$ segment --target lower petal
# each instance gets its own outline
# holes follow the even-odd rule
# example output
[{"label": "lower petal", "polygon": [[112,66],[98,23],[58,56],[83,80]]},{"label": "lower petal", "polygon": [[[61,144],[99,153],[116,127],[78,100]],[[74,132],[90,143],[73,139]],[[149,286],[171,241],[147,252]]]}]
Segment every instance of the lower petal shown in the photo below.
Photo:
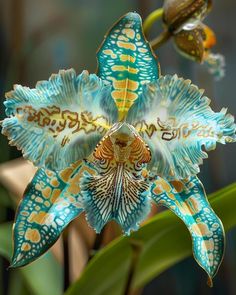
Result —
[{"label": "lower petal", "polygon": [[197,177],[193,177],[180,181],[174,181],[170,183],[159,177],[153,184],[151,191],[151,198],[157,203],[165,206],[174,212],[177,216],[181,218],[189,230],[192,238],[193,246],[193,253],[195,258],[198,263],[209,275],[209,281],[212,285],[212,279],[216,274],[223,258],[225,240],[224,229],[220,220],[212,209],[207,199],[203,186]]},{"label": "lower petal", "polygon": [[147,197],[149,188],[148,184],[142,180],[135,178],[132,174],[121,167],[113,170],[105,175],[99,175],[93,176],[89,175],[85,175],[82,180],[81,186],[83,197],[83,204],[87,219],[90,224],[96,231],[98,233],[102,230],[103,226],[110,220],[114,220],[120,224],[125,234],[129,234],[131,230],[137,230],[141,221],[145,219],[150,210],[150,199]]},{"label": "lower petal", "polygon": [[56,242],[64,228],[76,217],[83,211],[81,202],[80,189],[78,185],[81,175],[85,169],[89,169],[83,161],[80,161],[67,168],[57,173],[43,169],[39,169],[24,193],[24,197],[18,208],[13,231],[14,243],[14,250],[11,267],[16,267],[23,266],[35,260],[50,248]]}]

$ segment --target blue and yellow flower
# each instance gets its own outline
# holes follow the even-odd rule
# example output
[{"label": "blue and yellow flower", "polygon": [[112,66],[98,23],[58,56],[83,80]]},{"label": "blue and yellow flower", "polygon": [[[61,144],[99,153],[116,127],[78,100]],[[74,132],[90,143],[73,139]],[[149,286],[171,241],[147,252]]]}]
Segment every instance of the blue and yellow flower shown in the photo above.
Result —
[{"label": "blue and yellow flower", "polygon": [[206,271],[211,279],[215,275],[222,259],[224,250],[224,230],[221,222],[209,205],[203,186],[196,175],[199,171],[199,166],[207,155],[202,146],[208,151],[214,149],[217,142],[223,143],[235,141],[235,127],[232,116],[223,109],[217,113],[213,112],[209,105],[210,101],[201,91],[189,81],[175,76],[161,76],[158,62],[143,34],[141,17],[135,13],[128,13],[117,22],[107,34],[98,52],[98,74],[89,74],[86,70],[77,76],[73,69],[61,71],[50,77],[49,81],[41,81],[32,89],[18,85],[6,95],[7,99],[5,103],[7,117],[2,123],[2,133],[8,136],[10,143],[21,149],[25,158],[30,160],[39,168],[32,181],[28,186],[17,211],[13,232],[14,242],[14,251],[12,267],[23,266],[35,260],[54,244],[68,223],[84,211],[89,224],[99,233],[107,222],[114,220],[119,223],[126,235],[132,230],[137,230],[141,221],[145,219],[150,210],[151,201],[166,206],[181,218],[188,228],[192,237],[194,257]]}]

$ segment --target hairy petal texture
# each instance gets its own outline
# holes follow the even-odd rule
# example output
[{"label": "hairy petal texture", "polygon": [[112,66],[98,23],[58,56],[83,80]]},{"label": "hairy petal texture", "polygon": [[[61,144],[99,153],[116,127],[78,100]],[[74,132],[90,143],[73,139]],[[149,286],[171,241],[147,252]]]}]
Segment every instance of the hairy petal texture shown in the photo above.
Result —
[{"label": "hairy petal texture", "polygon": [[112,90],[111,94],[118,108],[119,114],[119,120],[123,120],[125,118],[130,107],[142,92],[142,88],[144,84],[158,79],[159,75],[159,71],[156,58],[149,44],[146,40],[142,28],[142,21],[140,16],[136,13],[128,13],[117,22],[106,35],[104,40],[97,54],[98,62],[98,73],[99,77],[108,82],[112,83]]},{"label": "hairy petal texture", "polygon": [[110,96],[110,86],[106,86],[97,76],[93,74],[89,75],[85,70],[81,75],[77,76],[74,69],[61,71],[57,74],[51,76],[49,81],[44,81],[38,82],[35,89],[31,89],[20,85],[16,85],[13,91],[6,94],[7,100],[5,101],[6,113],[11,118],[6,118],[2,124],[2,133],[8,136],[10,140],[10,144],[15,145],[20,149],[22,149],[24,157],[32,161],[36,166],[45,167],[51,170],[60,170],[68,167],[71,163],[89,156],[110,125],[117,120],[117,109],[113,100]]},{"label": "hairy petal texture", "polygon": [[202,150],[203,145],[206,151],[215,149],[216,142],[224,143],[236,141],[234,118],[230,114],[226,114],[226,108],[217,113],[213,112],[209,105],[210,101],[206,96],[202,97],[203,91],[199,89],[188,80],[169,75],[161,77],[154,83],[144,86],[143,95],[135,103],[131,108],[128,114],[127,122],[133,125],[141,135],[149,146],[152,152],[152,159],[149,168],[162,177],[169,180],[180,179],[199,173],[199,166],[204,158],[207,158],[207,153]]},{"label": "hairy petal texture", "polygon": [[211,284],[212,279],[216,274],[223,258],[225,241],[224,229],[220,220],[212,209],[208,201],[202,184],[197,177],[191,177],[187,179],[179,181],[174,181],[170,183],[161,178],[157,178],[151,189],[151,197],[156,203],[165,206],[175,213],[179,217],[180,217],[189,230],[192,238],[194,256],[199,265],[206,271],[209,276],[210,282]]},{"label": "hairy petal texture", "polygon": [[42,168],[37,171],[32,181],[28,186],[25,192],[17,211],[13,230],[14,246],[14,250],[11,267],[16,267],[23,266],[35,260],[50,248],[56,242],[64,228],[69,224],[69,222],[79,215],[83,210],[81,199],[79,183],[82,174],[86,171],[89,173],[96,173],[85,161],[79,161],[69,167],[57,173]]},{"label": "hairy petal texture", "polygon": [[93,176],[89,175],[85,175],[82,179],[81,184],[81,188],[83,199],[83,204],[87,219],[90,225],[99,233],[103,227],[108,221],[113,219],[120,224],[125,234],[129,234],[131,230],[137,230],[140,222],[146,217],[150,209],[149,188],[149,184],[144,179],[141,174],[143,167],[150,159],[150,152],[148,148],[132,126],[130,126],[125,123],[119,123],[114,125],[111,129],[101,141],[97,147],[93,155],[96,160],[94,164],[97,168],[97,174]]}]

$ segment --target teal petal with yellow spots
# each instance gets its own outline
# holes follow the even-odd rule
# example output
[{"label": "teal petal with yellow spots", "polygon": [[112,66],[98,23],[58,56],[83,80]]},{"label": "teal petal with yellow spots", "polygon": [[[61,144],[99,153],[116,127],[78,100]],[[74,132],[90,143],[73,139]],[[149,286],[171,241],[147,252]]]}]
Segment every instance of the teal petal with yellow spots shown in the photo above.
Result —
[{"label": "teal petal with yellow spots", "polygon": [[82,174],[86,171],[89,173],[95,173],[84,161],[79,161],[69,167],[57,173],[42,168],[37,171],[32,181],[28,186],[24,194],[24,196],[17,210],[15,222],[13,229],[14,246],[14,250],[11,267],[16,267],[23,266],[33,261],[45,252],[56,242],[64,228],[76,217],[83,211],[81,200],[80,189],[78,185]]},{"label": "teal petal with yellow spots", "polygon": [[189,230],[192,238],[193,248],[193,253],[196,260],[202,268],[206,271],[209,276],[209,283],[212,284],[212,279],[216,274],[223,258],[225,243],[225,237],[223,225],[212,209],[208,201],[202,184],[197,177],[192,177],[187,179],[170,183],[161,178],[157,178],[151,189],[151,198],[158,204],[165,206],[175,213],[179,217],[180,217]]},{"label": "teal petal with yellow spots", "polygon": [[81,75],[77,76],[74,69],[61,71],[57,74],[51,76],[49,81],[42,81],[37,83],[36,88],[32,89],[18,85],[15,86],[14,90],[6,94],[7,99],[5,103],[6,109],[6,113],[9,117],[4,120],[2,124],[2,133],[8,136],[11,144],[16,146],[22,150],[24,157],[30,160],[38,167],[45,167],[51,170],[60,170],[70,165],[71,163],[89,156],[110,125],[117,120],[117,109],[114,102],[110,96],[110,87],[94,74],[89,75],[85,70]]},{"label": "teal petal with yellow spots", "polygon": [[118,108],[119,114],[119,120],[123,120],[125,117],[130,107],[142,92],[142,88],[144,84],[157,80],[159,76],[159,68],[156,57],[153,52],[143,33],[141,17],[136,13],[128,13],[119,20],[108,32],[97,54],[98,62],[98,74],[100,78],[112,84],[112,90],[111,94]]},{"label": "teal petal with yellow spots", "polygon": [[226,114],[227,110],[223,108],[220,112],[216,113],[209,107],[210,101],[197,86],[193,85],[190,80],[185,80],[176,76],[167,75],[161,77],[154,83],[144,86],[143,94],[134,104],[129,111],[127,119],[128,123],[132,124],[141,135],[149,146],[152,152],[152,160],[149,168],[162,177],[166,179],[172,180],[185,178],[191,175],[196,175],[199,171],[199,164],[202,164],[202,160],[207,157],[207,153],[201,149],[203,145],[206,151],[214,150],[217,142],[224,144],[228,142],[232,142],[236,140],[234,118],[230,114]]}]

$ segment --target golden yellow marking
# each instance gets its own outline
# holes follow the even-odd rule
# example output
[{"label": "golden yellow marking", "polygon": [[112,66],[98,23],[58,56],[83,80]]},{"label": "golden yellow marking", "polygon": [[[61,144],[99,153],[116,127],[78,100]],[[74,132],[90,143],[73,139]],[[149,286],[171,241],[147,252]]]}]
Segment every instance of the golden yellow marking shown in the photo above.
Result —
[{"label": "golden yellow marking", "polygon": [[46,188],[42,190],[42,193],[45,198],[50,198],[51,194],[51,188],[50,187],[46,187]]},{"label": "golden yellow marking", "polygon": [[25,238],[30,241],[34,243],[38,243],[40,241],[41,237],[39,231],[36,229],[27,229],[26,233],[25,234]]},{"label": "golden yellow marking", "polygon": [[136,48],[135,44],[133,44],[131,43],[118,41],[117,43],[118,47],[128,49],[134,51],[136,50]]},{"label": "golden yellow marking", "polygon": [[134,91],[138,89],[139,85],[139,83],[135,81],[128,79],[124,79],[126,80],[117,80],[113,82],[113,85],[115,89],[126,89]]},{"label": "golden yellow marking", "polygon": [[39,203],[43,203],[43,199],[41,197],[37,197],[36,196],[35,201]]},{"label": "golden yellow marking", "polygon": [[51,177],[53,174],[53,172],[48,170],[45,170],[46,175],[49,177]]},{"label": "golden yellow marking", "polygon": [[155,182],[156,186],[154,190],[153,189],[154,193],[158,194],[161,193],[162,193],[166,191],[166,192],[170,192],[171,191],[171,187],[166,181],[162,179],[161,181],[161,179],[156,181]]},{"label": "golden yellow marking", "polygon": [[198,200],[197,201],[194,197],[190,197],[188,200],[189,205],[193,208],[194,212],[194,214],[195,214],[201,211],[201,205]]},{"label": "golden yellow marking", "polygon": [[133,39],[135,38],[135,31],[132,29],[131,29],[126,28],[122,30],[122,33],[126,35],[128,38]]},{"label": "golden yellow marking", "polygon": [[112,66],[112,71],[125,71],[128,69],[124,66]]},{"label": "golden yellow marking", "polygon": [[54,190],[53,191],[51,197],[51,202],[53,203],[57,200],[61,193],[61,190],[60,189],[56,189]]},{"label": "golden yellow marking", "polygon": [[110,56],[114,59],[117,58],[117,55],[115,54],[114,53],[112,50],[108,49],[104,50],[103,49],[103,53],[106,55],[109,55]]},{"label": "golden yellow marking", "polygon": [[121,34],[118,38],[118,40],[124,41],[128,42],[126,41],[129,41],[129,39],[122,35]]},{"label": "golden yellow marking", "polygon": [[24,242],[21,247],[21,250],[24,251],[29,251],[31,249],[31,245],[29,244],[30,243]]},{"label": "golden yellow marking", "polygon": [[49,201],[45,201],[44,204],[46,207],[50,207],[50,205],[51,205]]},{"label": "golden yellow marking", "polygon": [[129,61],[132,63],[135,63],[136,59],[135,57],[129,55],[123,54],[121,54],[120,57],[120,59],[122,62]]},{"label": "golden yellow marking", "polygon": [[43,224],[47,214],[46,212],[32,212],[29,217],[28,220],[30,223],[34,222],[38,224]]},{"label": "golden yellow marking", "polygon": [[[128,100],[133,100],[137,99],[138,95],[135,93],[129,92],[131,91],[121,90],[116,90],[112,91],[112,97],[115,99],[121,99],[125,97]],[[128,103],[127,101],[126,104]]]},{"label": "golden yellow marking", "polygon": [[178,193],[182,192],[184,188],[184,184],[182,182],[178,181],[172,181],[171,183],[174,187]]},{"label": "golden yellow marking", "polygon": [[202,247],[208,249],[206,250],[213,251],[214,249],[214,241],[211,237],[211,239],[202,241]]},{"label": "golden yellow marking", "polygon": [[55,178],[53,178],[50,182],[51,185],[55,187],[58,187],[59,185],[59,183],[57,179]]},{"label": "golden yellow marking", "polygon": [[193,224],[191,227],[192,230],[196,235],[201,236],[211,236],[212,234],[212,233],[209,229],[207,225],[203,223],[199,223],[197,224]]},{"label": "golden yellow marking", "polygon": [[144,48],[138,48],[138,51],[142,53],[144,53],[148,52],[148,50]]},{"label": "golden yellow marking", "polygon": [[60,175],[61,179],[65,182],[66,182],[68,181],[70,177],[73,172],[74,171],[70,168],[68,168],[64,169],[63,171],[61,171],[59,175]]}]

